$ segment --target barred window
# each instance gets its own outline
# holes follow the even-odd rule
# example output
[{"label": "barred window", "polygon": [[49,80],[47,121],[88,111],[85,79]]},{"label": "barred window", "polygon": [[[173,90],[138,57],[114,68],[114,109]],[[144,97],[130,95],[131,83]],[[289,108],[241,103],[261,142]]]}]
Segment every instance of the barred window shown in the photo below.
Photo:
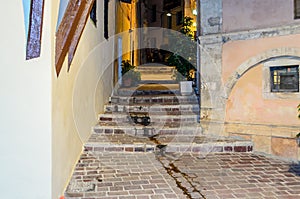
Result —
[{"label": "barred window", "polygon": [[300,19],[300,0],[294,0],[294,15],[295,19]]},{"label": "barred window", "polygon": [[298,65],[294,65],[292,66],[284,66],[272,67],[270,68],[271,80],[271,92],[299,92],[299,67]]}]

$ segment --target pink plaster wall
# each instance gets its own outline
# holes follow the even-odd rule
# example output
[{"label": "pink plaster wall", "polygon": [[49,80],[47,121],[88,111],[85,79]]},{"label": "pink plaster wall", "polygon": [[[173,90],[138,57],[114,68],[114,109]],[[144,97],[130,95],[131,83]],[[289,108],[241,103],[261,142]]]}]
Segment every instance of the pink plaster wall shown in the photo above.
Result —
[{"label": "pink plaster wall", "polygon": [[292,35],[273,38],[268,38],[252,40],[242,41],[238,41],[228,42],[223,45],[222,62],[222,73],[223,81],[226,82],[227,80],[242,63],[268,50],[277,48],[288,47],[300,48],[300,34],[296,35]]},{"label": "pink plaster wall", "polygon": [[259,28],[270,27],[280,25],[284,25],[296,22],[299,22],[299,20],[294,20],[294,0],[223,0],[223,32],[230,32],[240,30],[247,30]]},{"label": "pink plaster wall", "polygon": [[263,78],[262,69],[262,65],[258,65],[250,70],[243,76],[239,80],[232,91],[228,100],[226,110],[226,122],[240,122],[245,123],[283,125],[299,125],[300,123],[299,119],[297,119],[297,114],[296,107],[300,100],[269,100],[263,99],[262,92],[262,76]]},{"label": "pink plaster wall", "polygon": [[[286,99],[280,100],[271,100],[263,99],[262,92],[263,91],[262,84],[262,64],[249,70],[238,80],[231,93],[228,100],[226,110],[226,121],[233,121],[251,123],[279,124],[292,125],[299,125],[300,123],[299,119],[297,119],[297,113],[296,108],[299,103],[299,99],[291,100]],[[289,36],[285,36],[273,38],[268,38],[244,41],[232,41],[223,45],[222,73],[223,81],[226,82],[229,78],[241,64],[254,57],[271,49],[286,47],[300,48],[300,35],[291,35]]]}]

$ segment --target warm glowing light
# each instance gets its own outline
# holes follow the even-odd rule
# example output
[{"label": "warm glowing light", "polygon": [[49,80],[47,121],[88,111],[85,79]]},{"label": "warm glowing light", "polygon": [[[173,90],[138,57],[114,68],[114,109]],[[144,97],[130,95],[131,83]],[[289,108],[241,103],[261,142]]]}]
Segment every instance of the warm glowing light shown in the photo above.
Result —
[{"label": "warm glowing light", "polygon": [[195,9],[192,11],[193,15],[197,15],[197,10]]},{"label": "warm glowing light", "polygon": [[173,15],[170,13],[165,14],[169,17]]},{"label": "warm glowing light", "polygon": [[196,27],[197,25],[197,23],[195,22],[193,22],[193,26]]}]

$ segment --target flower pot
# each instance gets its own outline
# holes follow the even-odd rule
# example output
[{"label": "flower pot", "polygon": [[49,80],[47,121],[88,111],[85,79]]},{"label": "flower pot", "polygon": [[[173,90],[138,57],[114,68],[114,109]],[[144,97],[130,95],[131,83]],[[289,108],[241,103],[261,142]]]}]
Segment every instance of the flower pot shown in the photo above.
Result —
[{"label": "flower pot", "polygon": [[191,95],[193,94],[193,90],[192,83],[194,82],[190,81],[180,81],[179,84],[180,94],[183,95]]}]

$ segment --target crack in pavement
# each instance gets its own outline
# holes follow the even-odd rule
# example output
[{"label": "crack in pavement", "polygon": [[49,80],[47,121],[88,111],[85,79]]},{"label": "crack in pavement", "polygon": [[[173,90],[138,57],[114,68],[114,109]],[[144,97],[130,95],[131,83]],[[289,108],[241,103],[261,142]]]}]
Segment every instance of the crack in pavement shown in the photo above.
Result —
[{"label": "crack in pavement", "polygon": [[[163,144],[155,137],[159,135],[155,135],[150,137],[149,136],[149,140],[156,144],[156,149],[158,147],[159,151],[158,154],[156,151],[155,156],[157,160],[161,164],[168,174],[175,182],[178,188],[182,190],[184,195],[186,195],[188,199],[198,198],[202,197],[202,199],[206,199],[204,195],[200,192],[192,182],[191,178],[188,174],[181,171],[172,161],[168,160],[167,156],[165,152],[165,147],[166,149],[167,145]],[[165,163],[161,158],[165,158]],[[187,185],[189,186],[184,186]]]}]

